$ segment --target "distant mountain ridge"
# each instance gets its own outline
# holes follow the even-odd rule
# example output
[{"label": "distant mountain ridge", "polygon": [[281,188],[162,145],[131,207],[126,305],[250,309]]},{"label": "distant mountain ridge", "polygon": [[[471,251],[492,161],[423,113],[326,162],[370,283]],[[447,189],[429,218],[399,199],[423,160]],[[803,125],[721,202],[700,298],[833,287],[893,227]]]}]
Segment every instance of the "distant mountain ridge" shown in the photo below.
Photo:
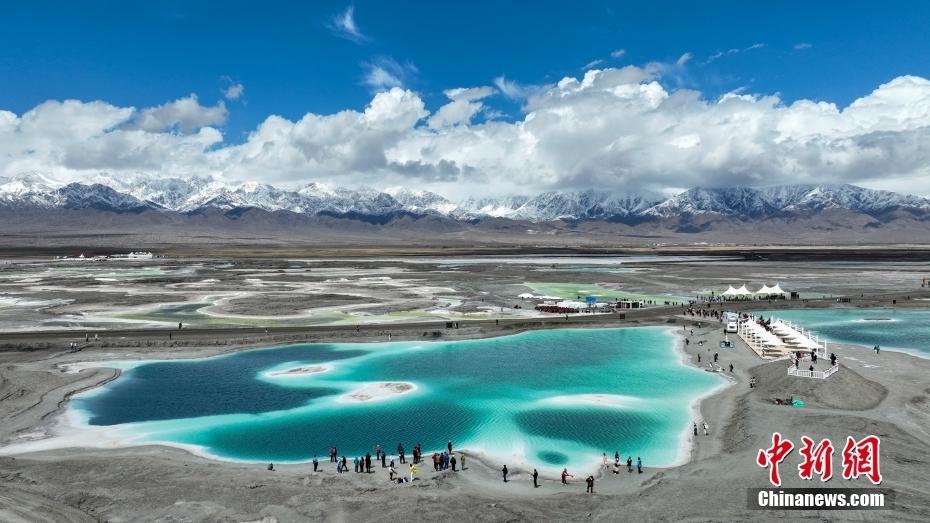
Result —
[{"label": "distant mountain ridge", "polygon": [[83,183],[58,184],[39,174],[28,174],[11,178],[0,178],[0,208],[12,211],[19,209],[87,209],[117,213],[139,213],[147,211],[170,211],[187,214],[209,211],[235,212],[256,208],[268,212],[285,211],[307,216],[350,216],[387,217],[398,215],[432,216],[462,222],[495,218],[538,223],[558,221],[608,221],[636,224],[646,221],[684,221],[724,219],[751,221],[843,211],[879,218],[901,212],[924,219],[930,215],[930,199],[849,185],[811,184],[765,187],[693,188],[672,197],[594,190],[543,193],[532,197],[472,198],[457,203],[431,191],[400,188],[383,191],[333,187],[312,183],[288,190],[254,182],[230,184],[207,178],[150,178],[114,179],[100,176]]}]

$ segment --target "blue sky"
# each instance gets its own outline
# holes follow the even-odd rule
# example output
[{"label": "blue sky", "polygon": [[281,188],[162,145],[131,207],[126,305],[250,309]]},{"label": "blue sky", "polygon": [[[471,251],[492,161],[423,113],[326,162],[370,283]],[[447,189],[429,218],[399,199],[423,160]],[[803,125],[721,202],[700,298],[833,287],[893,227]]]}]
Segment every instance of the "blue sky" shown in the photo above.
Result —
[{"label": "blue sky", "polygon": [[672,192],[693,186],[758,185],[781,183],[855,183],[870,187],[930,194],[930,33],[930,3],[916,2],[560,2],[545,0],[533,2],[212,2],[38,1],[5,4],[0,42],[0,178],[34,172],[65,180],[80,180],[101,174],[143,174],[159,177],[211,176],[231,181],[252,180],[278,184],[403,185],[464,194],[498,194],[595,187],[620,190]]},{"label": "blue sky", "polygon": [[[48,99],[104,100],[118,105],[144,107],[196,93],[205,104],[219,99],[230,81],[244,84],[245,97],[231,106],[226,139],[238,141],[270,113],[295,119],[307,112],[330,113],[349,108],[362,108],[371,99],[371,89],[363,83],[366,65],[392,60],[406,67],[405,86],[419,92],[431,109],[444,102],[443,89],[486,84],[501,75],[524,84],[542,84],[580,73],[582,66],[599,59],[598,67],[676,60],[686,52],[694,55],[682,77],[663,81],[701,90],[708,97],[742,87],[754,93],[779,93],[786,102],[800,98],[823,99],[846,104],[899,74],[930,75],[929,3],[903,2],[907,14],[887,3],[859,2],[474,2],[201,2],[32,2],[7,3],[0,43],[0,107],[21,113]],[[332,19],[351,5],[363,42],[340,38],[332,28]],[[520,116],[519,104],[500,99],[491,102],[508,116]],[[715,53],[741,49],[706,63]],[[625,51],[621,58],[610,57],[618,48]]]}]

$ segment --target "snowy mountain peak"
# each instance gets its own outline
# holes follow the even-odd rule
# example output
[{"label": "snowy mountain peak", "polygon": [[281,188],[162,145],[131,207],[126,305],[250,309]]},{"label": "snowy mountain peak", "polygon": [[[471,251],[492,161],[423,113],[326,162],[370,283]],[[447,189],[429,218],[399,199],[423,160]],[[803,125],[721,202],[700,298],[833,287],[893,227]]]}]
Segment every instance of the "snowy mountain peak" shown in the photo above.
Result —
[{"label": "snowy mountain peak", "polygon": [[501,218],[539,222],[559,220],[630,220],[634,222],[671,219],[697,215],[714,215],[748,219],[765,219],[788,215],[810,215],[830,209],[843,209],[875,216],[897,209],[930,212],[930,201],[924,198],[848,185],[804,184],[767,187],[693,188],[667,199],[658,196],[595,190],[567,192],[549,191],[533,197],[470,198],[457,204],[434,192],[407,188],[393,188],[382,192],[370,188],[350,189],[311,183],[290,190],[258,182],[231,184],[207,177],[173,178],[136,177],[123,179],[110,177],[103,173],[90,177],[91,183],[59,184],[36,172],[9,178],[0,178],[0,206],[7,208],[55,208],[108,210],[116,212],[138,212],[149,209],[189,213],[211,208],[223,211],[252,208],[268,211],[287,211],[307,215],[355,215],[384,216],[400,212],[439,216],[459,220]]}]

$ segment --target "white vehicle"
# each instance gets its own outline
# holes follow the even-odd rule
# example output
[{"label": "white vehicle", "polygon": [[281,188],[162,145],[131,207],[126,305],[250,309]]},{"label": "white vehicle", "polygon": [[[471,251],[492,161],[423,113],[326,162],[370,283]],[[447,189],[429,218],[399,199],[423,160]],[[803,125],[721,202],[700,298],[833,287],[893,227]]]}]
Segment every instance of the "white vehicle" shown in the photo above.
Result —
[{"label": "white vehicle", "polygon": [[738,325],[736,321],[729,321],[726,323],[725,332],[728,333],[736,333],[738,330]]}]

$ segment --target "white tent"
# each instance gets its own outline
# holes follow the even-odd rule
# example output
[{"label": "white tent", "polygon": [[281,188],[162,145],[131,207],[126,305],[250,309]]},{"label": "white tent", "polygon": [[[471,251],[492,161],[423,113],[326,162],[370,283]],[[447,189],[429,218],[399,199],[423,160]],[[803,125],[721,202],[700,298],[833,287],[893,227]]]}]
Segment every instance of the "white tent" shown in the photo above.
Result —
[{"label": "white tent", "polygon": [[747,289],[746,285],[744,283],[740,288],[736,289],[735,292],[737,296],[751,296],[753,293]]},{"label": "white tent", "polygon": [[787,294],[776,284],[770,287],[765,283],[755,294],[759,296],[765,296],[782,295]]},{"label": "white tent", "polygon": [[737,294],[736,289],[731,285],[729,285],[727,290],[722,293],[721,292],[721,296],[736,296]]}]

